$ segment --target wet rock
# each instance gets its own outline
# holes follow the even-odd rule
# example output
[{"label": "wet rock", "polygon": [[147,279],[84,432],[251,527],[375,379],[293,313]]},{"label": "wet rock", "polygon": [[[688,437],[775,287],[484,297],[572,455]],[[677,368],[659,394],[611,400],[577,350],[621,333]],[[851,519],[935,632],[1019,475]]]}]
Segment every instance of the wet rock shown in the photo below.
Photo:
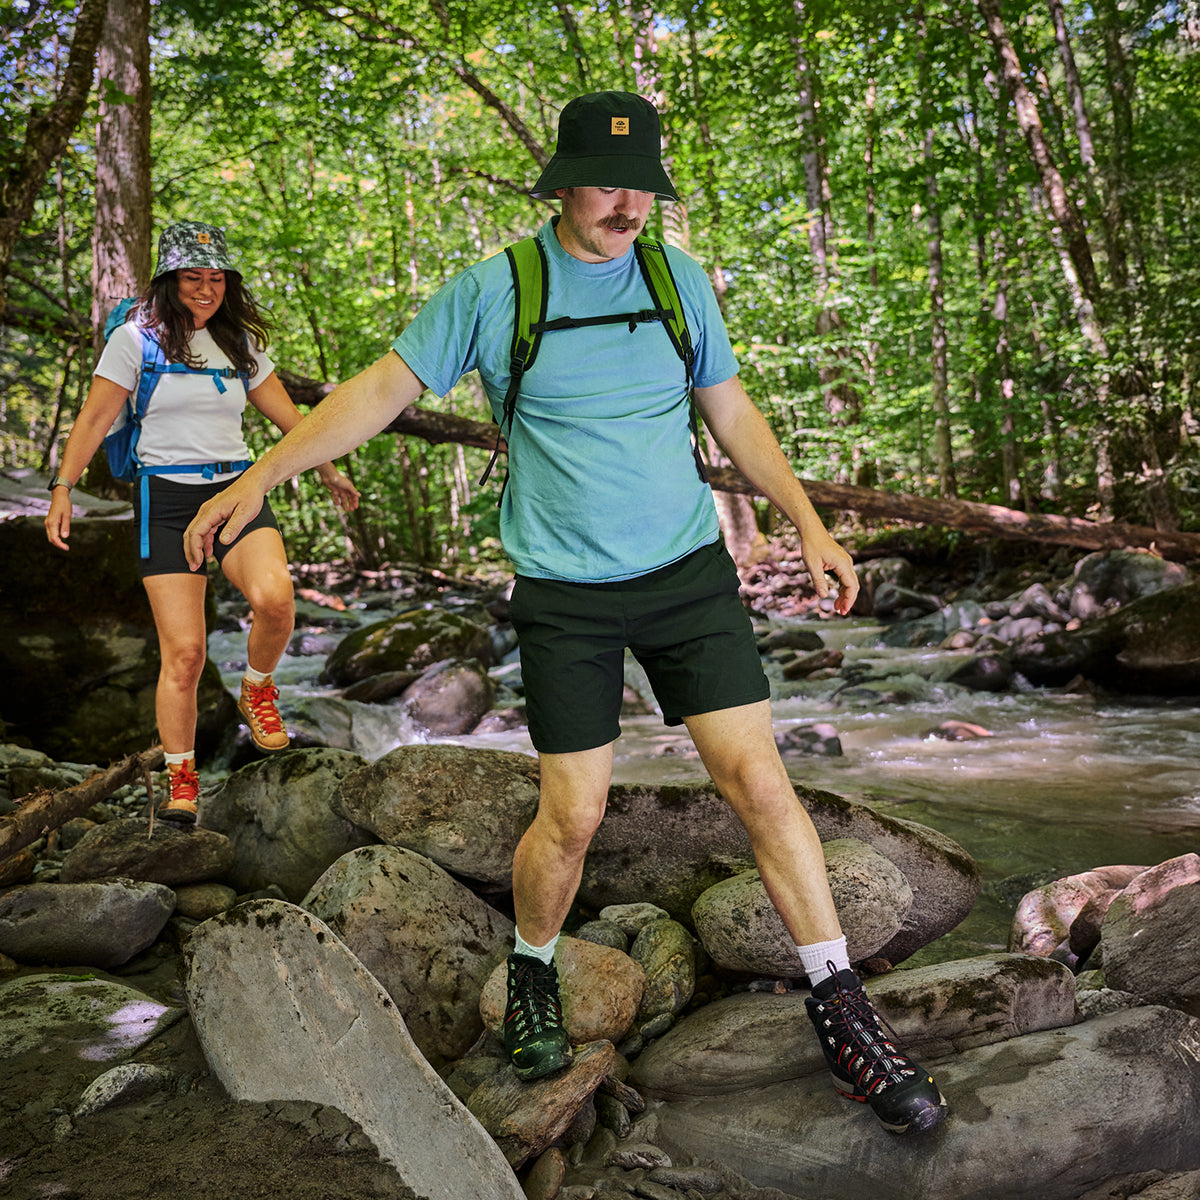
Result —
[{"label": "wet rock", "polygon": [[878,615],[875,608],[875,597],[878,590],[883,584],[890,584],[903,589],[911,589],[915,581],[915,572],[911,563],[902,557],[894,556],[863,563],[857,566],[860,588],[852,611],[854,615],[861,616]]},{"label": "wet rock", "polygon": [[402,670],[385,672],[367,677],[345,688],[342,693],[343,700],[364,703],[382,703],[398,697],[412,684],[421,678],[422,672],[414,670]]},{"label": "wet rock", "polygon": [[873,616],[887,618],[899,615],[903,619],[911,619],[936,612],[942,607],[937,597],[917,592],[890,582],[883,582],[874,591]]},{"label": "wet rock", "polygon": [[63,883],[77,883],[85,880],[116,876],[169,885],[196,883],[225,876],[233,864],[233,849],[228,839],[219,833],[178,825],[165,821],[156,821],[152,838],[148,836],[149,820],[128,816],[100,825],[88,831],[63,859],[61,879]]},{"label": "wet rock", "polygon": [[[758,870],[739,874],[705,891],[692,906],[692,922],[704,947],[715,963],[728,969],[793,979],[804,974],[793,940],[768,897]],[[860,840],[848,838],[824,842],[825,867],[852,962],[868,958],[896,936],[912,904],[913,891],[906,877],[892,862]]]},{"label": "wet rock", "polygon": [[161,1067],[146,1063],[127,1063],[113,1068],[97,1078],[85,1089],[71,1117],[76,1120],[115,1105],[145,1097],[154,1093],[174,1089],[178,1081],[173,1073]]},{"label": "wet rock", "polygon": [[810,652],[822,650],[825,646],[821,637],[815,630],[794,626],[775,628],[757,640],[757,648],[760,654],[764,656],[785,652]]},{"label": "wet rock", "polygon": [[50,973],[24,976],[0,983],[0,1062],[33,1052],[49,1058],[65,1052],[82,1064],[105,1064],[125,1059],[187,1014],[183,1008],[164,1005],[127,984],[95,978]]},{"label": "wet rock", "polygon": [[793,752],[834,757],[840,757],[843,753],[841,742],[834,727],[826,722],[817,724],[786,727],[775,732],[775,743],[782,753]]},{"label": "wet rock", "polygon": [[342,779],[330,799],[333,810],[385,842],[413,850],[457,875],[506,888],[511,886],[512,856],[517,844],[536,811],[538,802],[538,763],[533,757],[512,752],[472,749],[449,745],[405,745]]},{"label": "wet rock", "polygon": [[[1186,1049],[1200,1038],[1200,1021],[1168,1008],[1133,1009],[1068,1027],[1029,1034],[964,1052],[930,1065],[950,1106],[950,1118],[930,1135],[912,1135],[900,1144],[882,1131],[864,1104],[851,1111],[821,1073],[740,1094],[668,1102],[658,1108],[659,1143],[670,1152],[700,1152],[741,1174],[758,1186],[783,1188],[788,1194],[845,1200],[868,1194],[888,1200],[919,1196],[924,1200],[1009,1200],[1016,1196],[1052,1200],[1072,1200],[1102,1181],[1140,1170],[1194,1171],[1200,1160],[1193,1119],[1200,1096],[1200,1062]],[[1036,1114],[1054,1113],[1053,1137],[1035,1136]]]},{"label": "wet rock", "polygon": [[629,947],[629,937],[614,920],[598,919],[586,923],[574,931],[573,936],[579,939],[614,948],[622,952],[627,952]]},{"label": "wet rock", "polygon": [[976,691],[997,692],[1005,690],[1011,682],[1014,674],[1012,663],[1005,657],[988,654],[973,655],[947,677],[948,682]]},{"label": "wet rock", "polygon": [[1104,921],[1101,940],[1105,980],[1111,987],[1136,994],[1148,1003],[1166,1004],[1200,1017],[1200,854],[1185,854],[1142,872],[1112,901]]},{"label": "wet rock", "polygon": [[1142,866],[1121,865],[1103,867],[1054,881],[1025,894],[1017,906],[1009,939],[1009,950],[1047,957],[1055,953],[1071,967],[1079,960],[1070,948],[1070,930],[1073,923],[1087,904],[1097,897],[1121,889],[1146,869]]},{"label": "wet rock", "polygon": [[815,652],[790,659],[783,664],[781,671],[783,677],[787,682],[805,678],[819,671],[835,670],[842,665],[844,655],[840,650],[823,649]]},{"label": "wet rock", "polygon": [[[609,947],[560,936],[555,952],[564,1022],[572,1045],[601,1040],[617,1043],[632,1026],[640,1004],[644,988],[644,974],[641,967],[626,955]],[[507,969],[503,962],[488,978],[479,999],[480,1012],[485,1025],[500,1041],[506,997]]]},{"label": "wet rock", "polygon": [[554,1146],[540,1155],[527,1174],[523,1183],[523,1190],[527,1200],[556,1200],[565,1177],[566,1165],[563,1153]]},{"label": "wet rock", "polygon": [[252,1100],[300,1099],[334,1107],[357,1123],[415,1192],[432,1200],[523,1200],[520,1188],[496,1146],[419,1053],[389,995],[326,925],[290,903],[258,900],[198,926],[185,947],[186,986],[192,1018],[210,1066],[232,1098]]},{"label": "wet rock", "polygon": [[695,988],[696,960],[693,937],[686,927],[670,918],[648,923],[641,929],[628,955],[643,968],[645,979],[643,995],[635,1020],[638,1025],[662,1014],[677,1015],[691,999]]},{"label": "wet rock", "polygon": [[495,687],[482,664],[476,659],[448,659],[431,667],[402,693],[398,701],[418,727],[438,736],[454,736],[470,732],[491,708],[495,697]]},{"label": "wet rock", "polygon": [[470,1097],[469,1108],[498,1146],[514,1169],[541,1153],[565,1131],[608,1073],[614,1057],[614,1048],[606,1041],[596,1041],[576,1049],[573,1064],[553,1077],[524,1083],[510,1071],[494,1077],[480,1086]]},{"label": "wet rock", "polygon": [[154,943],[176,906],[172,889],[159,884],[127,879],[107,879],[100,881],[76,883],[36,883],[20,885],[0,895],[0,951],[24,962],[88,965],[107,969],[123,964]]},{"label": "wet rock", "polygon": [[322,678],[336,686],[344,687],[372,676],[399,670],[423,670],[448,658],[476,658],[486,667],[493,661],[489,629],[464,615],[441,608],[411,610],[356,631],[344,639],[327,661]]},{"label": "wet rock", "polygon": [[1192,581],[1191,572],[1183,564],[1169,562],[1147,552],[1118,550],[1095,552],[1076,562],[1069,590],[1069,610],[1072,617],[1082,620],[1089,620],[1117,606],[1122,606],[1157,593],[1186,585]]},{"label": "wet rock", "polygon": [[483,1030],[478,997],[489,974],[505,959],[513,943],[513,922],[486,904],[430,860],[401,847],[371,846],[346,854],[324,873],[301,903],[303,907],[325,922],[384,986],[396,1004],[416,1045],[435,1068],[464,1055]]},{"label": "wet rock", "polygon": [[[921,1061],[1074,1023],[1074,978],[1062,964],[1023,956],[1000,954],[893,973],[865,981],[866,992],[897,1033],[901,1047]],[[650,1097],[664,1099],[749,1094],[813,1074],[827,1079],[824,1059],[805,1010],[803,993],[751,992],[727,997],[687,1015],[635,1060],[630,1081]]]},{"label": "wet rock", "polygon": [[297,902],[328,866],[348,851],[374,842],[374,836],[331,808],[331,797],[340,782],[367,762],[356,754],[334,749],[295,749],[256,760],[232,774],[220,788],[205,796],[200,807],[199,827],[223,833],[233,850],[226,877],[238,890],[249,891],[277,884],[290,901]]},{"label": "wet rock", "polygon": [[927,730],[920,736],[924,738],[937,738],[942,740],[958,742],[992,737],[993,733],[984,727],[968,722],[957,720],[947,720],[937,726]]}]

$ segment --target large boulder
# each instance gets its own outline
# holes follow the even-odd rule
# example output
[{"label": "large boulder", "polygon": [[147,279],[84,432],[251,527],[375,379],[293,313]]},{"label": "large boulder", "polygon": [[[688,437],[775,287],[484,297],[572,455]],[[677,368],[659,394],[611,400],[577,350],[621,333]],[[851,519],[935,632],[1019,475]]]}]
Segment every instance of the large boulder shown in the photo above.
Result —
[{"label": "large boulder", "polygon": [[331,808],[331,798],[340,781],[365,765],[366,760],[355,754],[333,749],[297,749],[257,760],[230,775],[221,787],[201,798],[198,825],[203,829],[218,831],[227,838],[232,850],[227,878],[242,891],[256,891],[275,883],[289,900],[299,901],[327,867],[353,849],[370,844],[374,837]]},{"label": "large boulder", "polygon": [[1192,574],[1186,566],[1163,559],[1147,551],[1135,550],[1108,550],[1089,554],[1076,563],[1068,594],[1070,615],[1079,620],[1089,620],[1115,607],[1120,607],[1154,594],[1183,586],[1192,581]]},{"label": "large boulder", "polygon": [[476,658],[486,667],[492,663],[492,644],[488,628],[461,614],[438,607],[414,609],[365,627],[347,636],[326,661],[323,678],[337,686],[343,687],[373,676],[392,671],[423,670],[447,658]]},{"label": "large boulder", "polygon": [[1140,873],[1110,904],[1100,932],[1105,981],[1110,987],[1135,994],[1150,1003],[1167,1004],[1200,1017],[1200,855],[1191,852]]},{"label": "large boulder", "polygon": [[[0,721],[10,733],[61,761],[94,762],[115,759],[142,750],[156,739],[155,696],[159,666],[158,641],[150,608],[137,571],[130,521],[77,516],[72,522],[68,554],[49,546],[41,516],[0,520],[0,624],[7,632],[0,640]],[[225,727],[237,720],[235,701],[222,686],[216,666],[208,661],[200,682],[196,751],[202,756],[214,749]],[[216,614],[210,601],[207,615],[211,630]]]},{"label": "large boulder", "polygon": [[[694,902],[707,888],[755,865],[748,836],[740,821],[711,785],[614,785],[610,790],[606,814],[588,852],[578,897],[583,906],[597,911],[608,905],[648,900],[678,919],[687,922]],[[899,931],[877,953],[895,964],[959,924],[976,902],[981,884],[978,866],[961,846],[930,828],[879,813],[826,792],[797,787],[797,795],[810,813],[822,841],[849,837],[865,842],[900,869],[914,897]]]},{"label": "large boulder", "polygon": [[193,1023],[212,1070],[234,1100],[303,1100],[332,1106],[354,1119],[415,1193],[431,1200],[523,1200],[523,1193],[499,1149],[418,1051],[389,995],[328,926],[301,909],[280,901],[255,901],[199,925],[185,945],[186,990]]},{"label": "large boulder", "polygon": [[403,746],[340,780],[331,801],[333,809],[384,842],[409,848],[455,874],[503,889],[511,887],[513,851],[538,808],[538,761],[525,754],[435,744]]},{"label": "large boulder", "polygon": [[417,1046],[435,1068],[464,1055],[483,1030],[479,1013],[479,995],[490,973],[508,955],[513,943],[513,922],[488,905],[430,860],[400,847],[372,846],[344,855],[319,878],[301,906],[328,924],[384,986],[397,1005]]},{"label": "large boulder", "polygon": [[183,828],[166,821],[156,821],[152,837],[148,836],[149,821],[138,817],[127,817],[92,826],[68,852],[63,861],[60,878],[64,884],[115,876],[173,886],[223,878],[233,862],[233,850],[227,838],[217,832]]}]

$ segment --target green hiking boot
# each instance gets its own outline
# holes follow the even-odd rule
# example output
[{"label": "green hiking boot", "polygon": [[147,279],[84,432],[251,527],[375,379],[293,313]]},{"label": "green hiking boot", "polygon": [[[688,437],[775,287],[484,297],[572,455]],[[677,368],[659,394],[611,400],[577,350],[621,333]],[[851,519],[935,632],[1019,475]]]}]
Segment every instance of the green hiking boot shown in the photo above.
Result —
[{"label": "green hiking boot", "polygon": [[557,970],[553,962],[546,964],[531,956],[514,953],[507,959],[508,995],[504,1024],[504,1044],[517,1077],[527,1081],[546,1077],[571,1063],[572,1054],[562,1019]]}]

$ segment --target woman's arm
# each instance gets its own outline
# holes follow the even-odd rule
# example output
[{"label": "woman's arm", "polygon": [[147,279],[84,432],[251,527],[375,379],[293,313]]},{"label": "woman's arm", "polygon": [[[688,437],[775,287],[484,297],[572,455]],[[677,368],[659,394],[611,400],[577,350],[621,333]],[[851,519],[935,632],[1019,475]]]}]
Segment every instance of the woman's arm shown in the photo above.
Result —
[{"label": "woman's arm", "polygon": [[[106,378],[95,376],[82,409],[75,421],[65,447],[58,475],[73,485],[79,480],[119,413],[129,391],[126,387]],[[59,549],[67,550],[72,510],[68,487],[60,486],[53,489],[50,509],[45,521],[48,540]]]}]

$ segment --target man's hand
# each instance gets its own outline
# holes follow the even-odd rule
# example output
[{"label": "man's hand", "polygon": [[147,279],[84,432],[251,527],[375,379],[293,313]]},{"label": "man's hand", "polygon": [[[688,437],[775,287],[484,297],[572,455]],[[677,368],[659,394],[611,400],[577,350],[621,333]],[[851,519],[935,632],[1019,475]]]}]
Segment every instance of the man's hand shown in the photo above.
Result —
[{"label": "man's hand", "polygon": [[818,596],[823,599],[828,596],[830,590],[826,572],[830,572],[838,578],[841,586],[834,604],[834,611],[843,616],[849,615],[859,591],[860,586],[851,557],[819,523],[802,534],[801,547],[803,558]]},{"label": "man's hand", "polygon": [[222,544],[231,544],[244,528],[258,513],[262,506],[264,494],[242,475],[223,491],[203,504],[185,531],[183,538],[185,556],[192,571],[200,570],[214,555],[213,548],[217,529],[224,525],[220,538]]}]

